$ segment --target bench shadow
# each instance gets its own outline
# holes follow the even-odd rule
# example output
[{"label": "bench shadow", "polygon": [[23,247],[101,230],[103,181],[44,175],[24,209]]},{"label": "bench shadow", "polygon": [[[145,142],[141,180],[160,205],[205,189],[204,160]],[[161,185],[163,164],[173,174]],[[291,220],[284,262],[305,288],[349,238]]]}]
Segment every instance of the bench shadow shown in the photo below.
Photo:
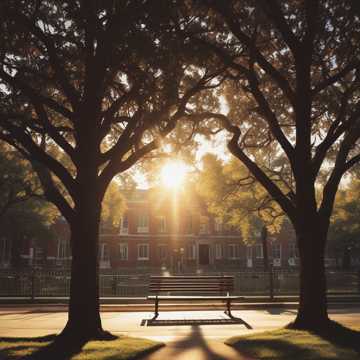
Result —
[{"label": "bench shadow", "polygon": [[[10,343],[12,345],[0,350],[0,359],[10,359],[43,360],[47,359],[56,360],[66,360],[79,353],[87,341],[81,342],[72,342],[61,337],[60,337],[53,334],[40,337],[19,337],[15,338],[11,337],[1,337],[0,342]],[[27,352],[29,351],[33,351],[29,354]]]},{"label": "bench shadow", "polygon": [[188,354],[189,359],[200,359],[223,360],[227,360],[230,358],[228,356],[220,354],[216,351],[217,347],[216,348],[217,344],[211,346],[205,339],[201,329],[198,325],[192,325],[191,330],[186,337],[180,339],[175,342],[167,344],[167,346],[163,348],[164,354],[164,360],[173,358],[176,359],[181,357],[184,353]]},{"label": "bench shadow", "polygon": [[246,322],[242,319],[233,317],[228,319],[171,319],[167,320],[149,319],[145,320],[144,318],[141,322],[141,326],[156,326],[183,326],[181,325],[187,326],[191,325],[195,326],[204,325],[231,325],[238,324],[244,325],[248,329],[252,329],[251,325]]}]

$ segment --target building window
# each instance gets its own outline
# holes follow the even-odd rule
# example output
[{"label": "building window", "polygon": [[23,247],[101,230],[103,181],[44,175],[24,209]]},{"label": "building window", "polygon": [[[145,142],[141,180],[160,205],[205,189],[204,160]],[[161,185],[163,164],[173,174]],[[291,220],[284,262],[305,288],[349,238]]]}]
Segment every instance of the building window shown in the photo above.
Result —
[{"label": "building window", "polygon": [[71,258],[71,254],[70,245],[69,241],[59,241],[58,244],[57,258],[60,260],[70,259]]},{"label": "building window", "polygon": [[140,244],[137,246],[138,252],[138,260],[149,260],[149,244]]},{"label": "building window", "polygon": [[10,263],[11,251],[11,244],[10,239],[3,237],[4,238],[0,238],[0,263],[4,265],[8,265]]},{"label": "building window", "polygon": [[252,246],[247,246],[246,249],[246,255],[247,259],[252,259],[253,253],[252,255],[252,250],[253,250]]},{"label": "building window", "polygon": [[255,257],[258,259],[263,259],[263,248],[262,244],[256,244],[255,247]]},{"label": "building window", "polygon": [[223,225],[222,227],[223,223],[222,225],[222,219],[220,218],[215,218],[215,232],[217,233],[221,233],[222,231]]},{"label": "building window", "polygon": [[296,242],[290,242],[289,245],[289,258],[298,258],[299,256],[298,252],[298,248]]},{"label": "building window", "polygon": [[241,254],[240,245],[238,244],[229,244],[228,247],[228,252],[229,250],[228,257],[230,259],[239,259]]},{"label": "building window", "polygon": [[100,243],[99,246],[99,252],[100,260],[103,261],[109,261],[110,257],[109,249],[108,244],[104,243]]},{"label": "building window", "polygon": [[129,216],[125,215],[121,218],[120,227],[120,234],[125,234],[125,235],[129,233],[129,224],[128,217]]},{"label": "building window", "polygon": [[209,221],[208,217],[204,216],[201,216],[200,219],[200,224],[199,233],[202,234],[208,234],[209,232]]},{"label": "building window", "polygon": [[275,259],[280,259],[281,257],[281,244],[277,243],[272,243],[272,258]]},{"label": "building window", "polygon": [[218,243],[216,243],[215,246],[215,259],[222,259],[223,257],[223,248],[222,244]]},{"label": "building window", "polygon": [[160,233],[165,233],[167,231],[166,222],[166,217],[164,216],[159,216],[158,219],[158,229]]},{"label": "building window", "polygon": [[126,243],[120,243],[120,247],[119,258],[121,260],[128,260],[128,244]]},{"label": "building window", "polygon": [[193,220],[192,215],[188,215],[186,218],[186,224],[185,222],[186,230],[186,234],[192,234],[193,232]]},{"label": "building window", "polygon": [[196,245],[194,244],[189,244],[188,246],[187,244],[186,251],[186,255],[187,259],[192,260],[196,259]]},{"label": "building window", "polygon": [[140,233],[145,233],[149,232],[149,219],[147,214],[140,214],[138,218],[138,223],[137,232]]},{"label": "building window", "polygon": [[167,257],[168,250],[167,245],[159,245],[158,248],[158,256],[160,260],[165,260]]}]

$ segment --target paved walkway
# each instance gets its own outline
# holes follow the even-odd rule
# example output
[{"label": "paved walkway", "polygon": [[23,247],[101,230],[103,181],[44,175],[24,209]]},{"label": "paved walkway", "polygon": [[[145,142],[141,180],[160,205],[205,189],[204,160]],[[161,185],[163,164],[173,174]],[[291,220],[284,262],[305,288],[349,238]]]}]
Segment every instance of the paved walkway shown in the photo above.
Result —
[{"label": "paved walkway", "polygon": [[[297,311],[289,309],[270,308],[265,310],[252,310],[234,311],[234,315],[243,319],[252,329],[247,328],[241,324],[234,324],[227,321],[227,317],[220,311],[161,312],[159,318],[162,326],[146,326],[146,321],[153,315],[149,312],[108,312],[102,313],[103,327],[115,334],[147,338],[159,341],[165,342],[167,346],[145,357],[144,360],[165,360],[173,358],[179,360],[200,360],[211,359],[222,360],[249,359],[241,355],[236,351],[222,342],[232,336],[268,330],[281,327],[293,320]],[[62,329],[66,322],[67,314],[63,312],[42,312],[30,307],[22,308],[0,308],[0,336],[28,337],[45,335],[57,333]],[[330,311],[333,319],[346,325],[359,324],[360,320],[360,308],[336,309]],[[206,320],[213,319],[215,324],[209,325],[202,324],[201,319]]]}]

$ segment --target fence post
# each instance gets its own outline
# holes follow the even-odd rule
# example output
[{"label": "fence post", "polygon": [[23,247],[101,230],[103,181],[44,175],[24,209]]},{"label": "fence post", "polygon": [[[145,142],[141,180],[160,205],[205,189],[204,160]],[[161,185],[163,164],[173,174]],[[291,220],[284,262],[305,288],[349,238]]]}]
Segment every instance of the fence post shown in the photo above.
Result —
[{"label": "fence post", "polygon": [[116,275],[113,275],[112,280],[112,290],[113,296],[116,296],[117,294],[117,280],[115,276]]},{"label": "fence post", "polygon": [[274,299],[274,288],[273,267],[271,263],[270,262],[269,271],[269,290],[270,300],[273,301]]},{"label": "fence post", "polygon": [[32,268],[31,275],[31,301],[34,302],[35,296],[35,283],[36,279],[35,268]]}]

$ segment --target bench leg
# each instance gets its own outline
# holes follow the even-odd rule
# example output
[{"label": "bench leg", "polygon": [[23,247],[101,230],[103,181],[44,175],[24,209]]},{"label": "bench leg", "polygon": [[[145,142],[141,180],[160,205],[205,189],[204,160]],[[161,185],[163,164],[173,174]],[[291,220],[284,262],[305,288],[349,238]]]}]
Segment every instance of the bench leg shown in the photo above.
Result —
[{"label": "bench leg", "polygon": [[231,312],[231,299],[227,299],[226,302],[226,307],[225,314],[229,316],[230,318],[234,318],[234,317]]},{"label": "bench leg", "polygon": [[158,311],[159,307],[159,301],[157,297],[155,300],[155,310],[153,318],[150,320],[154,320],[158,317],[159,313]]}]

